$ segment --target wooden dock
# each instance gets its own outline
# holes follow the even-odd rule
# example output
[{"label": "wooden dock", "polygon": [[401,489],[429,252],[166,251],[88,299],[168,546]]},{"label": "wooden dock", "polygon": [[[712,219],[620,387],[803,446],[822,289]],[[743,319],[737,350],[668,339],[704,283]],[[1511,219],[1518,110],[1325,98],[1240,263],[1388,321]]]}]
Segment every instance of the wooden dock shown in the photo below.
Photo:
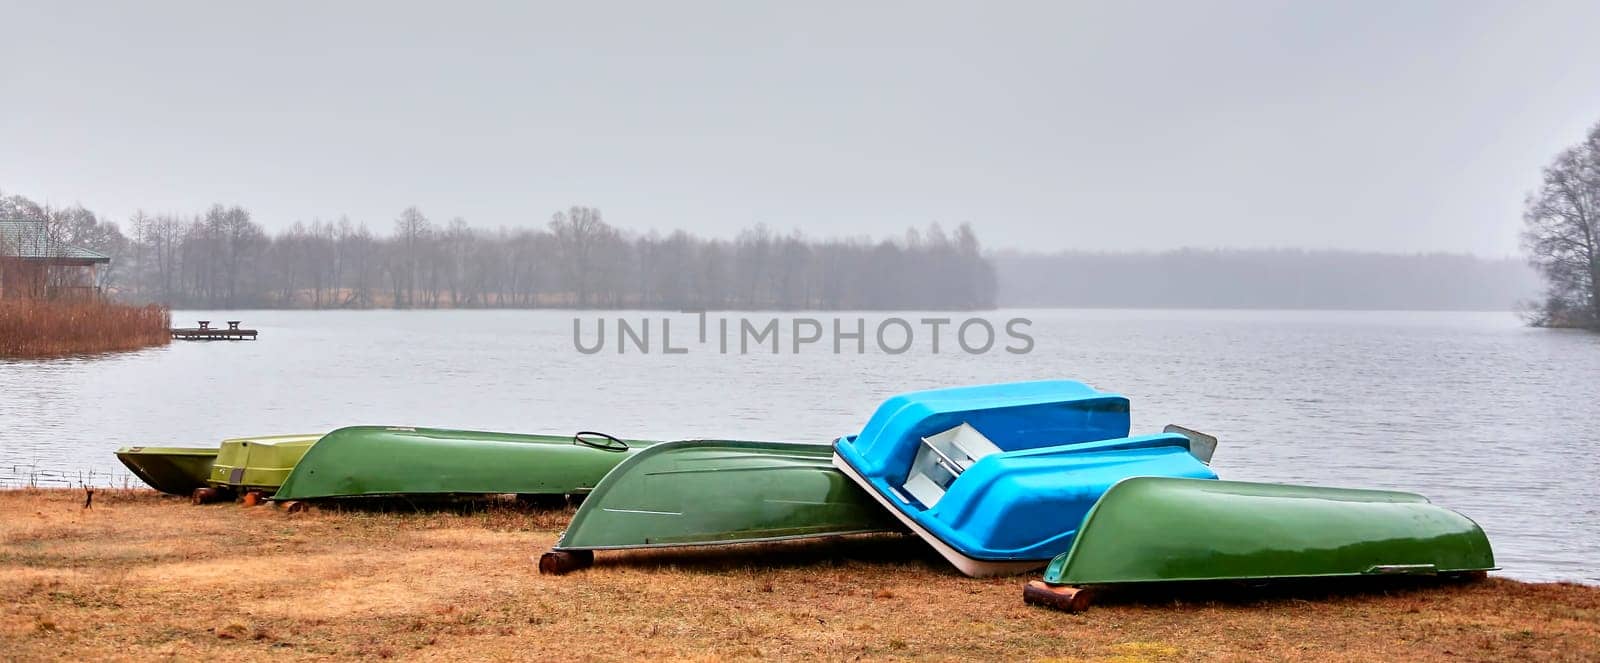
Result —
[{"label": "wooden dock", "polygon": [[239,327],[241,321],[227,321],[228,328],[224,329],[210,327],[210,321],[198,321],[198,328],[174,328],[170,330],[173,340],[257,340],[258,331],[253,329],[243,329]]}]

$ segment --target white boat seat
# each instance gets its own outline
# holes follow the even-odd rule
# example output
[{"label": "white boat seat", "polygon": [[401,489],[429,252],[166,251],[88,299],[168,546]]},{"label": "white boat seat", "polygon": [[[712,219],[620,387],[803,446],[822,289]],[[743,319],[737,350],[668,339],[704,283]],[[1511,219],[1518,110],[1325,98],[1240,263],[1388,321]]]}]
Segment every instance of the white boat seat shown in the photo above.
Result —
[{"label": "white boat seat", "polygon": [[945,493],[951,483],[975,462],[982,458],[1003,451],[969,424],[963,423],[956,427],[922,439],[906,480],[902,485],[903,491],[926,507],[932,508]]}]

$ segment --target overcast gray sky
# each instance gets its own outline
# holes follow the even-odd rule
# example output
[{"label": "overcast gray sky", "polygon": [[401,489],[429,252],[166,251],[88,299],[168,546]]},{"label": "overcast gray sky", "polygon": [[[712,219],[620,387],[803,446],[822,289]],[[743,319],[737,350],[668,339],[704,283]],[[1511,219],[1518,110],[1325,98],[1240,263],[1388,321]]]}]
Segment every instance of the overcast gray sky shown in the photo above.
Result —
[{"label": "overcast gray sky", "polygon": [[344,214],[386,233],[400,209],[415,203],[437,221],[460,215],[476,226],[544,224],[553,210],[574,204],[598,206],[612,223],[636,230],[680,228],[726,237],[757,221],[818,236],[898,233],[910,224],[972,222],[990,247],[1116,249],[1285,246],[1515,254],[1521,201],[1551,157],[1600,119],[1600,2],[1177,2],[1151,3],[720,2],[436,3],[410,10],[394,3],[0,2],[0,189],[60,204],[80,203],[120,221],[135,210],[195,212],[216,201],[245,205],[269,228]]}]

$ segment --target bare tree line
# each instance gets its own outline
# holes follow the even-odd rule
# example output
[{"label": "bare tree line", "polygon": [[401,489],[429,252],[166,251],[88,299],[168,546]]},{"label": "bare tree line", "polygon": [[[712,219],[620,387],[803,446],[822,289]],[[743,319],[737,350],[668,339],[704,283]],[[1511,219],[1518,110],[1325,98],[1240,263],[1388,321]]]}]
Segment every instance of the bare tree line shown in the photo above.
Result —
[{"label": "bare tree line", "polygon": [[215,205],[201,215],[136,214],[128,220],[128,232],[80,207],[52,209],[15,196],[0,199],[0,218],[46,219],[63,241],[111,255],[116,268],[105,273],[102,285],[122,299],[203,308],[526,308],[543,307],[688,309],[983,309],[995,305],[995,274],[970,226],[963,224],[947,234],[937,223],[890,240],[808,238],[797,232],[779,234],[759,223],[730,240],[706,239],[679,230],[666,235],[629,233],[606,223],[598,209],[577,206],[554,214],[544,228],[475,228],[459,217],[439,224],[414,207],[402,210],[385,236],[347,218],[298,224],[275,234],[267,233],[243,207]]}]

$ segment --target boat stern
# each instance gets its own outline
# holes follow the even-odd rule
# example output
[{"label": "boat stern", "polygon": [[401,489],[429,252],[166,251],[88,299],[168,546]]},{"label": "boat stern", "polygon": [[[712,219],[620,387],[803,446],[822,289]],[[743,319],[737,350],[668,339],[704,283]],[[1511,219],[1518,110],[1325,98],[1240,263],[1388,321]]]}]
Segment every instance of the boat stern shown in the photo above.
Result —
[{"label": "boat stern", "polygon": [[215,487],[232,490],[265,489],[268,493],[276,491],[307,451],[321,438],[321,433],[232,438],[223,440],[207,482]]}]

